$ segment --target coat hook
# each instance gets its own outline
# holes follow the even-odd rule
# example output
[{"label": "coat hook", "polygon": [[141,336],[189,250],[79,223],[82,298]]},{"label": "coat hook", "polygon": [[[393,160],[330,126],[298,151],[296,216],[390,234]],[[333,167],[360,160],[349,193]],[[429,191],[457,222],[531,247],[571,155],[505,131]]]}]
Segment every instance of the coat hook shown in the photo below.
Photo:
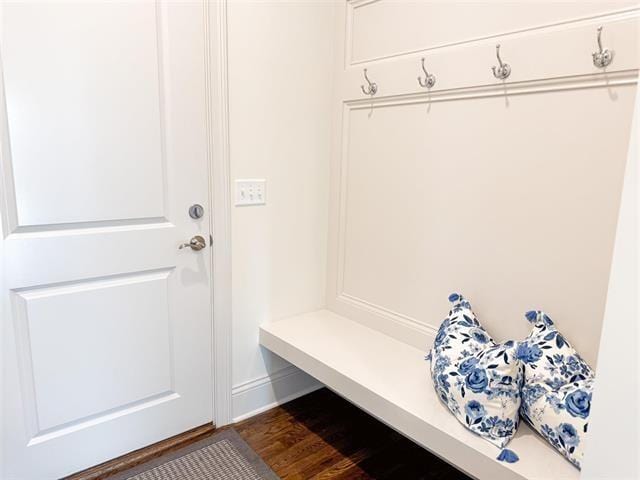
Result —
[{"label": "coat hook", "polygon": [[592,53],[594,66],[600,68],[604,68],[609,65],[612,61],[613,57],[613,52],[608,49],[603,49],[601,41],[601,35],[603,27],[599,26],[597,30],[597,40],[599,51]]},{"label": "coat hook", "polygon": [[436,81],[436,79],[434,75],[428,73],[425,67],[425,58],[422,58],[421,61],[422,69],[425,75],[425,77],[424,82],[420,75],[419,77],[418,75],[418,81],[420,85],[421,86],[425,88],[431,88],[435,85]]},{"label": "coat hook", "polygon": [[500,55],[500,44],[496,44],[496,53],[499,64],[499,67],[493,66],[492,68],[494,77],[503,80],[508,78],[511,72],[511,67],[507,64],[502,62]]},{"label": "coat hook", "polygon": [[368,86],[366,90],[364,86],[365,85],[361,85],[361,89],[364,94],[372,96],[376,94],[377,92],[377,85],[375,82],[371,82],[367,74],[367,70],[365,67],[364,72],[364,76],[368,84]]}]

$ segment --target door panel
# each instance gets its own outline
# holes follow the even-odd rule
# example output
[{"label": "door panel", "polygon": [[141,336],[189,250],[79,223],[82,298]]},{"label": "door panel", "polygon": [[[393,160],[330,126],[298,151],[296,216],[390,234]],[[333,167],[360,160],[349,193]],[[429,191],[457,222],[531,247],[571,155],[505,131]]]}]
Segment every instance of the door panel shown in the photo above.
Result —
[{"label": "door panel", "polygon": [[60,477],[212,421],[211,316],[210,250],[177,249],[196,234],[209,238],[209,219],[191,220],[188,207],[199,202],[209,214],[208,189],[204,12],[203,3],[132,2],[13,2],[0,4],[2,72],[2,213],[4,285],[3,298],[10,306],[10,314],[2,319],[5,374],[3,389],[3,478],[38,479]]},{"label": "door panel", "polygon": [[[30,349],[31,367],[38,419],[38,435],[43,431],[59,428],[65,424],[81,422],[86,418],[114,411],[145,399],[172,392],[171,352],[168,309],[168,278],[170,270],[157,273],[127,275],[120,278],[76,283],[57,287],[38,288],[17,293],[21,303],[17,310],[19,327],[28,329],[30,343],[20,348]],[[117,357],[113,355],[113,345],[118,347]]]},{"label": "door panel", "polygon": [[150,2],[23,3],[19,8],[9,6],[5,8],[3,61],[8,123],[11,138],[18,226],[160,217],[165,215],[164,169],[159,56],[162,36],[157,27],[155,6]]}]

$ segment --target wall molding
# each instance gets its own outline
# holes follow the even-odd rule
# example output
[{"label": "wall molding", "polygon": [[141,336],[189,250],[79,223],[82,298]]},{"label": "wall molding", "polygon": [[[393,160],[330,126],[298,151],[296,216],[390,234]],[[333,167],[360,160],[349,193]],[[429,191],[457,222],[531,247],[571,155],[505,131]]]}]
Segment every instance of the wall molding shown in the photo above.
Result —
[{"label": "wall molding", "polygon": [[341,293],[337,298],[338,301],[348,304],[352,306],[379,316],[396,323],[400,326],[408,329],[415,330],[425,335],[433,336],[437,333],[438,327],[418,320],[412,317],[392,310],[349,294]]},{"label": "wall molding", "polygon": [[373,99],[363,99],[347,100],[343,103],[351,110],[396,106],[411,104],[431,103],[493,97],[508,97],[518,95],[578,90],[590,88],[605,88],[628,85],[638,84],[639,69],[630,69],[611,73],[600,73],[568,76],[559,78],[543,79],[509,83],[508,85],[499,84],[489,85],[471,85],[467,87],[441,90],[432,92],[428,91],[396,95],[390,95]]},{"label": "wall molding", "polygon": [[231,242],[231,209],[229,135],[228,64],[227,9],[227,0],[222,0],[213,4],[206,1],[202,3],[205,10],[205,31],[207,76],[206,80],[209,175],[211,214],[210,219],[213,242],[212,268],[213,276],[213,343],[214,403],[213,407],[215,424],[220,427],[232,423],[232,355]]},{"label": "wall molding", "polygon": [[499,32],[458,41],[432,45],[427,47],[402,51],[391,54],[356,60],[353,59],[353,30],[356,10],[378,2],[381,0],[348,0],[345,5],[346,11],[346,35],[345,66],[357,66],[370,63],[395,59],[412,55],[440,50],[488,41],[492,39],[507,38],[530,33],[543,33],[560,28],[577,27],[600,22],[611,22],[636,17],[640,12],[640,8],[636,7],[626,8],[593,15],[582,16],[554,22],[531,26],[524,28]]},{"label": "wall molding", "polygon": [[[351,311],[355,309],[364,315],[357,315],[353,319],[378,329],[384,329],[397,338],[406,338],[416,334],[423,338],[433,338],[439,325],[433,325],[349,293],[345,290],[348,189],[348,166],[350,111],[355,110],[369,110],[371,116],[375,109],[409,105],[466,100],[491,97],[505,97],[506,102],[510,96],[521,95],[530,95],[542,93],[633,85],[638,84],[638,69],[631,69],[617,72],[579,75],[512,83],[507,86],[501,84],[493,85],[479,85],[433,92],[423,92],[383,97],[372,99],[346,100],[342,102],[341,137],[339,141],[338,180],[337,254],[334,261],[336,262],[335,294],[334,301],[345,306]],[[391,322],[387,327],[383,322]]]},{"label": "wall molding", "polygon": [[233,401],[233,423],[236,423],[305,395],[323,387],[321,383],[293,365],[289,365],[278,370],[239,384],[233,387],[232,395]]}]

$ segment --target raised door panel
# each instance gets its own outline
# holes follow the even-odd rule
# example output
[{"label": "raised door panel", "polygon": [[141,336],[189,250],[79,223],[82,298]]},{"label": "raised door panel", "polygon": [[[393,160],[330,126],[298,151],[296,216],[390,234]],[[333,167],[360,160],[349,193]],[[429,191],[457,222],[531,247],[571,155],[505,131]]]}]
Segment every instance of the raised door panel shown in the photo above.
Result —
[{"label": "raised door panel", "polygon": [[[13,187],[15,191],[15,227],[154,218],[165,217],[165,168],[163,139],[162,82],[159,61],[161,39],[156,6],[151,2],[71,2],[67,4],[22,2],[4,6],[3,59],[8,128],[11,140],[11,161]],[[128,32],[135,32],[135,42]]]},{"label": "raised door panel", "polygon": [[117,278],[32,289],[15,292],[16,299],[17,325],[27,343],[18,346],[24,357],[23,378],[31,384],[36,428],[33,433],[35,440],[44,434],[61,433],[62,429],[77,426],[83,422],[100,420],[106,415],[117,415],[130,406],[173,394],[172,356],[168,296],[168,280],[171,270],[144,274],[127,275]]}]

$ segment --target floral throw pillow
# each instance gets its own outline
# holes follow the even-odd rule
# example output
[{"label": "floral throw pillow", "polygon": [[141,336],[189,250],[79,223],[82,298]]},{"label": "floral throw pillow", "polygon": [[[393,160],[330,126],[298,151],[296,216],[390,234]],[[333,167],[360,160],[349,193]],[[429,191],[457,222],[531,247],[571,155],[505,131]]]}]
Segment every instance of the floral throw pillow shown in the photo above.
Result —
[{"label": "floral throw pillow", "polygon": [[539,382],[547,384],[552,389],[557,389],[566,384],[594,377],[594,372],[556,328],[551,319],[543,311],[530,311],[525,314],[527,320],[533,324],[533,328],[530,334],[518,347],[518,357],[524,363],[526,383]]},{"label": "floral throw pillow", "polygon": [[516,358],[517,346],[512,340],[498,345],[481,326],[467,301],[460,294],[453,294],[448,298],[453,305],[448,317],[443,321],[436,336],[433,347],[428,357],[431,361],[431,376],[438,396],[460,422],[473,432],[481,436],[498,447],[503,448],[515,434],[518,425],[523,375],[521,362]]},{"label": "floral throw pillow", "polygon": [[532,331],[525,341],[520,344],[517,351],[517,357],[523,362],[525,371],[525,382],[523,387],[521,413],[528,423],[544,437],[574,465],[580,468],[584,452],[584,440],[587,430],[595,375],[593,371],[559,332],[551,320],[544,312],[533,311],[526,314],[527,319],[534,324]]}]

